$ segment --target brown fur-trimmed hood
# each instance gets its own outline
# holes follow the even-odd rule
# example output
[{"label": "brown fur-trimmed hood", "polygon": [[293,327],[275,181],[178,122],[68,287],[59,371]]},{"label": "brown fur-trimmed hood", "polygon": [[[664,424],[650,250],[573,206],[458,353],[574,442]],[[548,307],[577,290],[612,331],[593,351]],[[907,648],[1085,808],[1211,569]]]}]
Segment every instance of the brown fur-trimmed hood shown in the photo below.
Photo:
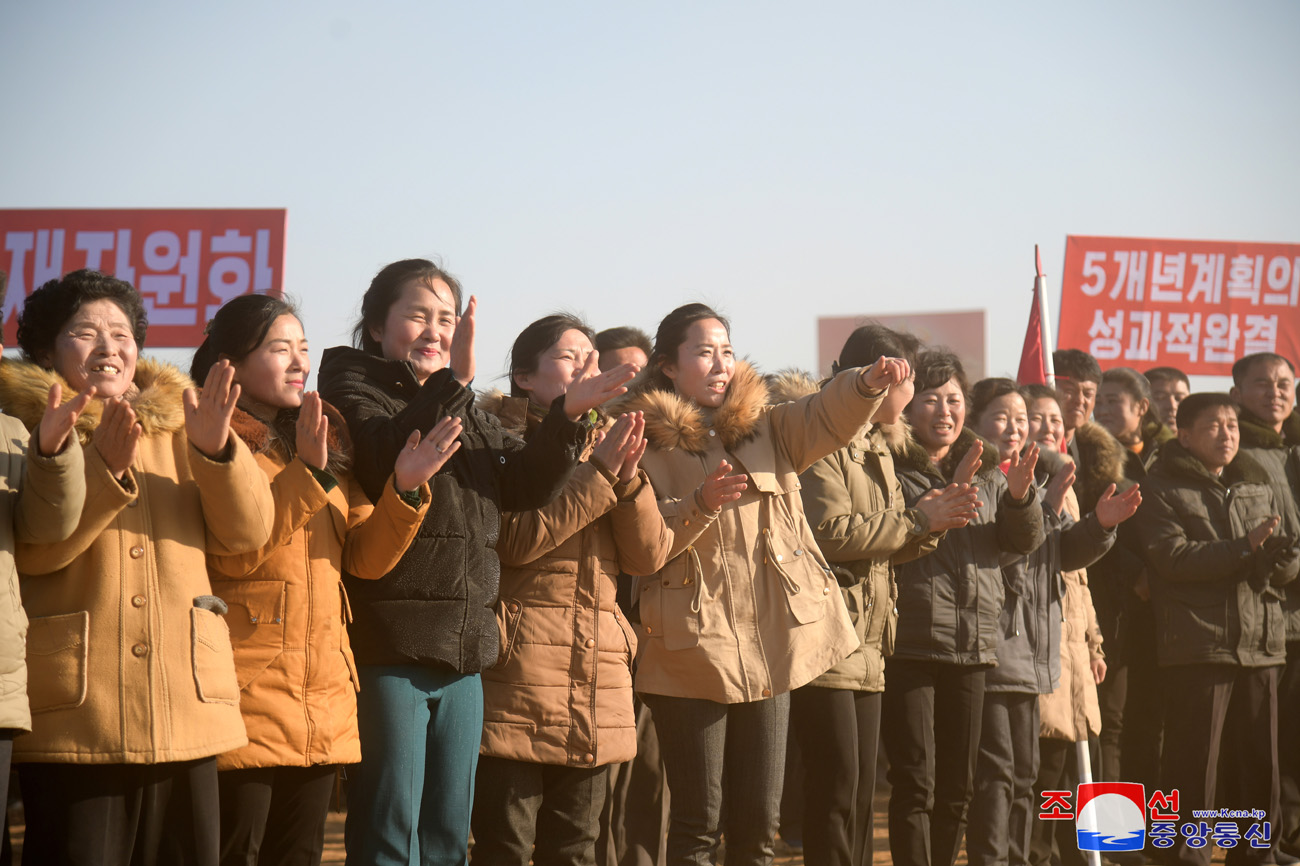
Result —
[{"label": "brown fur-trimmed hood", "polygon": [[[299,409],[284,409],[277,412],[275,418],[269,421],[241,406],[237,406],[231,420],[231,429],[248,447],[253,454],[274,453],[287,462],[296,456],[296,425]],[[352,464],[352,445],[347,429],[346,422],[338,411],[328,402],[323,402],[322,411],[329,421],[327,471],[336,476],[348,471]]]},{"label": "brown fur-trimmed hood", "polygon": [[768,387],[758,372],[748,362],[738,361],[723,404],[713,413],[712,424],[707,421],[704,411],[691,401],[673,392],[643,385],[642,390],[627,395],[607,410],[613,414],[636,411],[644,412],[646,436],[652,445],[663,451],[679,449],[693,453],[704,453],[708,447],[708,430],[712,426],[726,449],[730,450],[754,438],[758,432],[758,424],[770,399]]},{"label": "brown fur-trimmed hood", "polygon": [[1124,472],[1128,453],[1123,445],[1102,426],[1094,422],[1088,422],[1076,428],[1073,443],[1078,451],[1077,469],[1078,475],[1074,485],[1082,513],[1091,512],[1102,494],[1110,484],[1116,484],[1118,490],[1126,489],[1132,482],[1126,483]]},{"label": "brown fur-trimmed hood", "polygon": [[[134,379],[136,393],[128,398],[146,436],[171,433],[184,428],[183,391],[195,386],[189,377],[172,365],[150,359],[138,359]],[[0,408],[17,418],[30,430],[38,425],[44,413],[50,387],[56,383],[62,386],[62,401],[66,403],[77,396],[77,392],[57,373],[26,361],[7,360],[0,364]],[[76,430],[81,444],[88,445],[102,417],[103,401],[95,398],[77,419]]]}]

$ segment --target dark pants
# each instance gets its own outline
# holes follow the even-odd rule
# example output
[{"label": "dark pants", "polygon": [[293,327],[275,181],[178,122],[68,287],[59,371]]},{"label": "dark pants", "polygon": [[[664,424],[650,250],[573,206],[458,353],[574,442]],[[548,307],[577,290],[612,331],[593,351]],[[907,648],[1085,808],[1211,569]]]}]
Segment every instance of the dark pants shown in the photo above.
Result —
[{"label": "dark pants", "polygon": [[[1223,664],[1174,665],[1163,669],[1166,681],[1165,749],[1162,764],[1161,791],[1179,790],[1179,822],[1193,822],[1192,811],[1224,806],[1233,809],[1266,809],[1270,823],[1276,828],[1279,809],[1277,695],[1279,667],[1249,668]],[[1182,834],[1166,853],[1167,866],[1207,866],[1214,847],[1190,848]],[[1245,829],[1255,822],[1243,819],[1237,822],[1244,839],[1227,853],[1228,863],[1249,864],[1272,862],[1271,849],[1256,849],[1244,842]],[[1235,760],[1225,763],[1225,803],[1214,804],[1220,751],[1225,741],[1235,744]]]},{"label": "dark pants", "polygon": [[1038,774],[1039,752],[1039,703],[1037,694],[1006,692],[987,692],[984,699],[975,788],[967,831],[967,852],[971,866],[1022,866],[1027,862],[1031,827],[1036,817],[1033,789]]},{"label": "dark pants", "polygon": [[881,693],[804,686],[791,694],[791,726],[802,753],[804,765],[803,859],[807,866],[870,866],[872,861],[873,801],[880,726]]},{"label": "dark pants", "polygon": [[0,817],[3,821],[3,837],[0,841],[0,866],[9,866],[12,862],[12,853],[8,815],[8,798],[12,759],[13,737],[21,732],[14,729],[0,729],[0,809],[3,813]]},{"label": "dark pants", "polygon": [[672,799],[667,859],[669,865],[708,866],[715,862],[721,832],[726,831],[728,866],[766,866],[773,860],[773,845],[779,819],[790,705],[789,693],[754,702],[723,704],[714,701],[643,694],[654,715]]},{"label": "dark pants", "polygon": [[1287,643],[1287,663],[1281,675],[1278,690],[1279,714],[1278,719],[1279,731],[1288,732],[1279,739],[1279,769],[1281,788],[1281,823],[1279,843],[1289,854],[1300,856],[1300,734],[1300,671],[1300,640]]},{"label": "dark pants", "polygon": [[572,767],[511,760],[482,755],[478,763],[472,824],[475,843],[471,851],[471,866],[528,866],[530,860],[537,866],[594,866],[600,813],[605,802],[608,767]]},{"label": "dark pants", "polygon": [[636,701],[637,754],[631,761],[611,767],[605,807],[602,811],[596,858],[599,866],[666,866],[666,839],[669,823],[669,796],[656,728],[649,707],[637,696]]},{"label": "dark pants", "polygon": [[1121,746],[1125,716],[1125,706],[1128,689],[1128,666],[1122,662],[1112,666],[1108,663],[1105,679],[1097,687],[1101,728],[1099,736],[1099,754],[1094,757],[1094,776],[1096,781],[1125,781],[1121,776]]},{"label": "dark pants", "polygon": [[889,804],[889,832],[891,853],[895,866],[951,866],[957,858],[965,829],[967,808],[971,797],[981,728],[986,667],[891,659],[882,706],[882,734],[890,766],[888,776],[892,789]]},{"label": "dark pants", "polygon": [[337,774],[337,765],[307,767],[276,767],[228,770],[219,773],[222,866],[318,866],[322,860],[327,813]]},{"label": "dark pants", "polygon": [[1056,844],[1060,866],[1086,866],[1085,858],[1078,848],[1075,822],[1071,820],[1044,820],[1037,817],[1037,806],[1042,803],[1041,792],[1067,790],[1072,792],[1071,803],[1079,783],[1076,743],[1058,739],[1040,738],[1039,745],[1040,756],[1038,777],[1035,783],[1033,795],[1034,814],[1031,818],[1031,835],[1029,861],[1033,866],[1048,866],[1052,861],[1054,840]]},{"label": "dark pants", "polygon": [[45,866],[81,866],[169,866],[181,863],[197,866],[217,866],[219,847],[219,803],[216,758],[207,758],[194,761],[156,764],[74,764],[26,763],[18,765],[26,816],[23,862]]},{"label": "dark pants", "polygon": [[1163,735],[1164,710],[1163,703],[1164,676],[1157,659],[1155,618],[1150,605],[1134,597],[1131,601],[1129,621],[1133,624],[1128,633],[1126,647],[1127,686],[1123,712],[1123,728],[1120,740],[1120,769],[1122,781],[1142,783],[1147,791],[1153,791],[1158,784]]}]

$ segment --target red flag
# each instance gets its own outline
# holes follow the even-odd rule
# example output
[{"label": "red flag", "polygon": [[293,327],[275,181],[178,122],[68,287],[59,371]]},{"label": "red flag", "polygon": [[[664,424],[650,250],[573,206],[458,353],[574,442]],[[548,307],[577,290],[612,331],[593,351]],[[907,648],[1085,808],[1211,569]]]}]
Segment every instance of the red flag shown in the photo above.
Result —
[{"label": "red flag", "polygon": [[1033,292],[1033,299],[1017,377],[1018,384],[1043,384],[1054,385],[1054,370],[1049,350],[1051,342],[1049,326],[1045,311],[1044,275],[1039,250],[1035,245],[1036,275]]}]

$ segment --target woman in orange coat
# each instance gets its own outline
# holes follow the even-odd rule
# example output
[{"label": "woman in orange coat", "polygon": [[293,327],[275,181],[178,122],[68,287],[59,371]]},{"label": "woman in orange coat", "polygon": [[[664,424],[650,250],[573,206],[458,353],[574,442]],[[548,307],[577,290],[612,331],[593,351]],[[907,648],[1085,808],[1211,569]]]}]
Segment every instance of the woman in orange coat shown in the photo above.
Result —
[{"label": "woman in orange coat", "polygon": [[201,377],[220,359],[229,359],[243,393],[231,424],[270,480],[275,507],[271,538],[260,549],[241,555],[207,555],[214,593],[227,601],[243,719],[249,735],[249,745],[219,756],[222,864],[320,864],[326,813],[338,765],[360,761],[356,698],[357,676],[346,629],[348,607],[341,572],[378,580],[390,570],[415,536],[429,505],[428,480],[458,447],[459,422],[447,418],[422,440],[413,433],[378,501],[373,505],[350,474],[351,448],[342,419],[314,393],[304,391],[310,368],[307,341],[294,308],[281,299],[252,294],[234,299],[219,311],[193,361],[192,372]]}]

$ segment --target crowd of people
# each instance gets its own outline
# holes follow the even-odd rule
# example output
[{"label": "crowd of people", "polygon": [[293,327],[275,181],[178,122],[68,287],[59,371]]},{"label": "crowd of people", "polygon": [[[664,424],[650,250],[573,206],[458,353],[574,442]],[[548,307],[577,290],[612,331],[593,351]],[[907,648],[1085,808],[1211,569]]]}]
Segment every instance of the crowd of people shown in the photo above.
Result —
[{"label": "crowd of people", "polygon": [[[146,304],[128,282],[84,269],[35,289],[19,313],[20,358],[0,362],[0,490],[0,791],[16,767],[26,816],[25,862],[41,864],[319,864],[330,804],[345,796],[348,863],[504,866],[666,866],[771,863],[784,804],[809,866],[869,866],[878,763],[887,763],[889,856],[899,866],[953,866],[963,847],[973,866],[1083,864],[1072,822],[1039,820],[1042,793],[1073,788],[1084,774],[1177,793],[1171,807],[1187,823],[1200,808],[1260,809],[1270,828],[1225,844],[1231,864],[1297,863],[1300,832],[1300,427],[1293,362],[1272,353],[1237,360],[1231,393],[1194,393],[1176,368],[1106,370],[1080,349],[1055,352],[1056,386],[990,378],[972,383],[953,353],[872,322],[849,336],[829,377],[763,372],[737,356],[727,318],[699,302],[666,314],[652,339],[632,326],[595,331],[572,314],[541,317],[513,341],[506,391],[475,391],[476,299],[435,262],[414,258],[386,265],[365,290],[351,345],[325,350],[314,393],[308,340],[295,306],[281,297],[242,295],[218,310],[187,372],[144,357]],[[1179,832],[1114,861],[1208,865],[1212,847]],[[1096,769],[1077,765],[1075,743],[1092,740]],[[798,754],[801,789],[791,796],[787,757]]]}]

